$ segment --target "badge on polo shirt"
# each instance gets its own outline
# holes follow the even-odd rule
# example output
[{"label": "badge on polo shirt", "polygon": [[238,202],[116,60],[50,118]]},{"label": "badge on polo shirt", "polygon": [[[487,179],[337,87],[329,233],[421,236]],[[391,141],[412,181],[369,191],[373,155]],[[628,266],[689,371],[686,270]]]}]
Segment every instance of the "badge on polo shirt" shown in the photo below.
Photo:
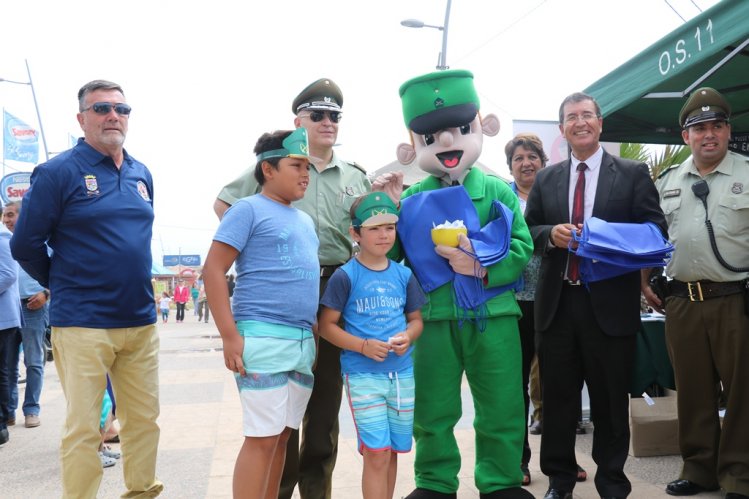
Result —
[{"label": "badge on polo shirt", "polygon": [[84,175],[84,184],[86,188],[87,194],[89,196],[99,195],[100,193],[96,176],[94,175]]},{"label": "badge on polo shirt", "polygon": [[731,192],[734,194],[741,194],[743,191],[743,183],[737,182],[732,185]]},{"label": "badge on polo shirt", "polygon": [[142,181],[140,179],[137,183],[137,188],[138,192],[143,199],[150,202],[151,200],[146,184]]}]

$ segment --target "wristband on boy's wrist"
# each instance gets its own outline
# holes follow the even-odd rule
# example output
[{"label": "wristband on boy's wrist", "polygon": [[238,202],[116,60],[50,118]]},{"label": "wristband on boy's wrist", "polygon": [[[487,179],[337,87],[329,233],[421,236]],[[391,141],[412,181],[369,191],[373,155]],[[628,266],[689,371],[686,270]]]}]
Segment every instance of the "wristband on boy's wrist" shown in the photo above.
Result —
[{"label": "wristband on boy's wrist", "polygon": [[363,356],[364,354],[364,349],[368,342],[368,340],[366,339],[362,342],[360,352]]}]

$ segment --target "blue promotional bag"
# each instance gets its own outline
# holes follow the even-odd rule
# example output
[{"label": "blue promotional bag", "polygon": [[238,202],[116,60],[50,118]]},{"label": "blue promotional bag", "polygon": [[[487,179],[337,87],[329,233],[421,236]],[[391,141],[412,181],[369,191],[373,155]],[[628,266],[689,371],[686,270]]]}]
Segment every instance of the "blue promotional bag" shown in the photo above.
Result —
[{"label": "blue promotional bag", "polygon": [[481,321],[486,315],[482,305],[488,300],[509,290],[522,288],[522,279],[504,286],[486,288],[479,277],[455,274],[446,259],[435,253],[431,233],[432,226],[447,221],[463,220],[474,250],[470,255],[478,260],[476,265],[490,266],[502,260],[509,252],[513,219],[513,212],[498,200],[493,202],[489,222],[481,228],[478,213],[462,185],[417,193],[403,200],[398,225],[398,235],[411,267],[425,292],[429,292],[449,282],[453,282],[456,304],[464,318]]},{"label": "blue promotional bag", "polygon": [[674,248],[663,236],[659,228],[654,223],[610,223],[596,217],[592,217],[585,221],[581,234],[573,236],[578,245],[577,250],[573,250],[580,258],[580,273],[582,282],[595,282],[644,268],[664,266],[670,258]]}]

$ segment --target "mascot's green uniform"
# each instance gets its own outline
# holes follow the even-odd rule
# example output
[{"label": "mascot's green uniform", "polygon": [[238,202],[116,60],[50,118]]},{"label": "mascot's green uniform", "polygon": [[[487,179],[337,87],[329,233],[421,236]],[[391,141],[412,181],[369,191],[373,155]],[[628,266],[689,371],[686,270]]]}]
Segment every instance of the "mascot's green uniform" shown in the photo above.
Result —
[{"label": "mascot's green uniform", "polygon": [[[521,384],[521,352],[517,321],[521,313],[511,289],[489,298],[481,305],[480,319],[474,311],[466,321],[466,310],[458,306],[452,281],[428,292],[428,304],[423,308],[424,330],[414,349],[416,392],[414,434],[416,442],[415,469],[416,489],[406,499],[456,498],[461,460],[453,429],[461,416],[461,384],[464,373],[469,383],[475,409],[475,483],[483,498],[526,498],[534,496],[520,487],[522,479],[520,465],[526,419]],[[448,187],[462,186],[475,210],[482,228],[490,219],[494,200],[503,203],[512,214],[508,254],[498,262],[485,267],[469,254],[474,252],[471,239],[461,235],[459,247],[429,246],[414,252],[403,244],[406,260],[417,272],[420,252],[434,252],[446,259],[451,272],[476,279],[477,286],[487,289],[510,286],[518,280],[533,251],[533,244],[515,194],[505,181],[474,168],[482,149],[483,134],[496,135],[500,128],[495,115],[479,116],[479,98],[473,86],[473,76],[469,71],[450,70],[432,73],[409,80],[400,87],[405,122],[411,134],[411,144],[400,144],[397,152],[400,163],[407,164],[414,162],[430,176],[408,188],[401,196],[401,215],[428,227],[446,220],[433,220],[425,213],[409,213],[408,197]],[[392,196],[402,190],[402,180],[387,176],[374,184]]]}]

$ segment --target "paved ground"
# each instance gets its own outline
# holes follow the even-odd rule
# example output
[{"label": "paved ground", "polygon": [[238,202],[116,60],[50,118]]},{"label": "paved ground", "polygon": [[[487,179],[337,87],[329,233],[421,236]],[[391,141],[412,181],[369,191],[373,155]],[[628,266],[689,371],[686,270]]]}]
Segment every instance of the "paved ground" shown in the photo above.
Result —
[{"label": "paved ground", "polygon": [[[184,323],[158,324],[161,335],[161,416],[159,422],[162,430],[159,450],[158,475],[166,486],[163,498],[231,498],[231,482],[235,457],[242,442],[240,408],[233,376],[223,367],[220,338],[212,323],[198,323],[197,317],[189,316]],[[61,497],[58,447],[65,402],[54,366],[47,363],[42,401],[41,427],[24,429],[22,413],[17,414],[20,424],[10,428],[11,442],[0,447],[0,499],[49,498]],[[678,456],[636,458],[630,456],[626,470],[633,483],[633,498],[669,497],[664,492],[665,483],[677,477],[681,462]],[[361,458],[357,452],[351,418],[344,404],[341,414],[340,450],[333,485],[333,499],[360,498]],[[473,413],[467,386],[464,386],[464,415],[455,432],[463,457],[458,497],[464,499],[480,497],[473,481],[473,431],[471,425]],[[590,455],[592,436],[590,427],[588,434],[578,437],[577,454],[579,463],[587,469],[591,478],[575,488],[575,499],[598,498],[593,482],[595,466]],[[105,470],[99,498],[116,498],[123,492],[121,462]],[[528,489],[538,498],[542,498],[548,483],[539,468],[537,454],[540,443],[540,436],[530,436],[534,454],[530,468],[534,480]],[[395,497],[407,495],[413,488],[412,454],[401,455]],[[718,492],[701,494],[699,498],[718,498],[723,496]]]}]

